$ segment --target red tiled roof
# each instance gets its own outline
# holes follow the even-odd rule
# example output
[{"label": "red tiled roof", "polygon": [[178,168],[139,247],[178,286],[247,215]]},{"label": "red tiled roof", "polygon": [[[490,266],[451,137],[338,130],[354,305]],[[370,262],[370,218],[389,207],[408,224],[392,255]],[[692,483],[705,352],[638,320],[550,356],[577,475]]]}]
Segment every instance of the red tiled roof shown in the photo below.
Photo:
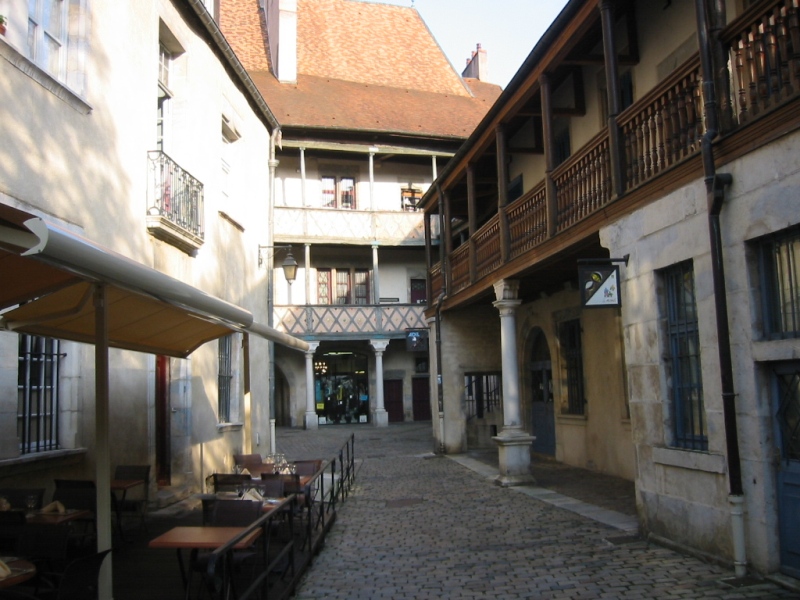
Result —
[{"label": "red tiled roof", "polygon": [[250,76],[267,101],[277,120],[284,126],[335,128],[467,138],[493,103],[489,100],[470,97],[438,94],[416,90],[375,86],[314,76],[299,75],[297,84],[282,84],[269,72],[251,72]]},{"label": "red tiled roof", "polygon": [[467,138],[502,91],[499,87],[472,79],[466,82],[456,73],[415,9],[353,0],[298,0],[298,82],[280,84],[271,69],[265,30],[257,0],[222,0],[220,25],[227,39],[259,89],[274,115],[283,126],[379,131],[434,136]]}]

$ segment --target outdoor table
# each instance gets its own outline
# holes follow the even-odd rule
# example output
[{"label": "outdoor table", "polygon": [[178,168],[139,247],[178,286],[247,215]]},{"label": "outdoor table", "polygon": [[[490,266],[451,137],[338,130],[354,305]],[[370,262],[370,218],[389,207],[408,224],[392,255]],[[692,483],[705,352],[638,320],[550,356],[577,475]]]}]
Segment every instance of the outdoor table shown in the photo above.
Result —
[{"label": "outdoor table", "polygon": [[11,574],[7,577],[0,580],[0,589],[11,587],[29,580],[36,574],[36,567],[32,562],[14,557],[0,557],[11,569]]},{"label": "outdoor table", "polygon": [[45,524],[58,525],[78,519],[84,519],[92,517],[92,512],[85,509],[66,509],[65,513],[52,512],[44,513],[40,511],[29,513],[26,516],[27,523],[36,524]]},{"label": "outdoor table", "polygon": [[[176,549],[177,556],[186,598],[189,598],[191,570],[199,550],[214,550],[225,544],[232,538],[245,531],[246,527],[185,526],[184,526],[178,526],[150,541],[148,547],[157,549],[172,548]],[[232,548],[239,550],[248,548],[262,533],[261,528],[256,528]],[[191,551],[188,565],[184,564],[182,552],[185,548]],[[187,565],[189,570],[187,574]]]},{"label": "outdoor table", "polygon": [[128,490],[139,485],[145,485],[145,479],[113,479],[110,483],[110,490],[115,491],[123,492],[120,501],[124,501]]}]

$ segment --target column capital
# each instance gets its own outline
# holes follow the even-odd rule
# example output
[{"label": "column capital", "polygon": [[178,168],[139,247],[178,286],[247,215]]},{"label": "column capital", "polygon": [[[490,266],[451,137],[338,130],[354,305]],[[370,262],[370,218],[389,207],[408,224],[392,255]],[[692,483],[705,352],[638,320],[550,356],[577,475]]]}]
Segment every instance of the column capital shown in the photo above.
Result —
[{"label": "column capital", "polygon": [[309,355],[313,356],[313,355],[319,346],[320,342],[308,342],[309,349],[305,351],[305,355]]},{"label": "column capital", "polygon": [[373,349],[377,353],[383,353],[389,345],[389,340],[370,340],[370,344]]},{"label": "column capital", "polygon": [[494,283],[494,288],[497,301],[512,300],[518,299],[520,282],[517,280],[510,280],[504,279]]}]

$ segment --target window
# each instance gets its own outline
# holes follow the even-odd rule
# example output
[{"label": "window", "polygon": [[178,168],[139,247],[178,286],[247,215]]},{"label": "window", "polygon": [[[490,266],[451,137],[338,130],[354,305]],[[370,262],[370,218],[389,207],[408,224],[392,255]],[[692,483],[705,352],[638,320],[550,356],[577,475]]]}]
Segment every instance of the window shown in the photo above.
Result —
[{"label": "window", "polygon": [[707,450],[707,434],[704,410],[698,326],[693,267],[690,260],[671,267],[663,272],[666,318],[666,334],[668,346],[668,379],[670,388],[673,443],[678,447],[695,450]]},{"label": "window", "polygon": [[371,296],[370,269],[355,269],[343,268],[337,269],[317,268],[317,304],[335,304],[339,305],[358,304],[370,304]]},{"label": "window", "polygon": [[165,151],[165,139],[169,114],[169,104],[172,94],[169,88],[169,81],[170,69],[172,61],[172,54],[162,42],[159,46],[158,96],[157,105],[157,128],[156,149],[163,152]]},{"label": "window", "polygon": [[568,159],[571,154],[571,148],[569,127],[568,123],[561,123],[561,127],[557,129],[557,131],[554,136],[554,164],[559,165]]},{"label": "window", "polygon": [[800,336],[800,229],[794,229],[769,238],[759,245],[760,271],[762,279],[763,306],[765,335],[772,339]]},{"label": "window", "polygon": [[67,2],[63,0],[28,0],[28,32],[27,36],[28,56],[37,64],[57,79],[64,79],[66,67],[67,11]]},{"label": "window", "polygon": [[218,347],[219,358],[218,375],[218,417],[220,423],[231,423],[231,415],[232,386],[233,378],[232,341],[233,335],[227,335],[218,339]]},{"label": "window", "polygon": [[370,304],[369,269],[356,269],[354,273],[355,286],[354,289],[354,304]]},{"label": "window", "polygon": [[37,336],[19,335],[18,368],[18,391],[17,434],[21,442],[20,453],[27,454],[58,449],[58,390],[59,342],[55,339]]},{"label": "window", "polygon": [[581,328],[579,318],[560,323],[558,329],[562,360],[566,378],[567,400],[566,407],[561,411],[566,414],[579,415],[585,415],[585,400],[583,374],[582,357]]},{"label": "window", "polygon": [[787,461],[800,461],[800,362],[794,361],[783,363],[777,363],[773,369],[773,393],[776,398],[777,411],[776,416],[779,425],[782,458]]},{"label": "window", "polygon": [[322,190],[321,205],[328,208],[356,209],[355,184],[355,179],[351,177],[338,177],[325,175],[321,177]]},{"label": "window", "polygon": [[415,212],[419,210],[419,206],[418,205],[423,195],[421,190],[415,188],[409,184],[409,187],[401,190],[401,209],[410,212]]},{"label": "window", "polygon": [[351,279],[349,270],[345,270],[337,269],[336,272],[335,304],[350,304]]},{"label": "window", "polygon": [[486,413],[493,412],[501,408],[502,396],[502,374],[497,372],[487,373],[466,373],[464,379],[465,390],[464,394],[466,405],[467,418],[483,418]]},{"label": "window", "polygon": [[410,279],[410,304],[427,304],[427,288],[426,279]]},{"label": "window", "polygon": [[317,300],[318,304],[324,304],[326,305],[331,304],[331,280],[332,274],[331,269],[317,269]]}]

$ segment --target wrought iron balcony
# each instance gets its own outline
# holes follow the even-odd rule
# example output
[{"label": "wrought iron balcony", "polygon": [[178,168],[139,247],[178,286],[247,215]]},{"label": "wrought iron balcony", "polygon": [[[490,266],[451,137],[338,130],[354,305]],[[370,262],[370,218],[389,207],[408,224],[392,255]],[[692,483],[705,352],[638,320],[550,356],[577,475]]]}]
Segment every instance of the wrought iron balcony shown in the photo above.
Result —
[{"label": "wrought iron balcony", "polygon": [[204,189],[203,184],[182,168],[166,154],[160,151],[148,151],[147,224],[149,232],[155,237],[176,246],[189,253],[196,251],[204,243]]}]

